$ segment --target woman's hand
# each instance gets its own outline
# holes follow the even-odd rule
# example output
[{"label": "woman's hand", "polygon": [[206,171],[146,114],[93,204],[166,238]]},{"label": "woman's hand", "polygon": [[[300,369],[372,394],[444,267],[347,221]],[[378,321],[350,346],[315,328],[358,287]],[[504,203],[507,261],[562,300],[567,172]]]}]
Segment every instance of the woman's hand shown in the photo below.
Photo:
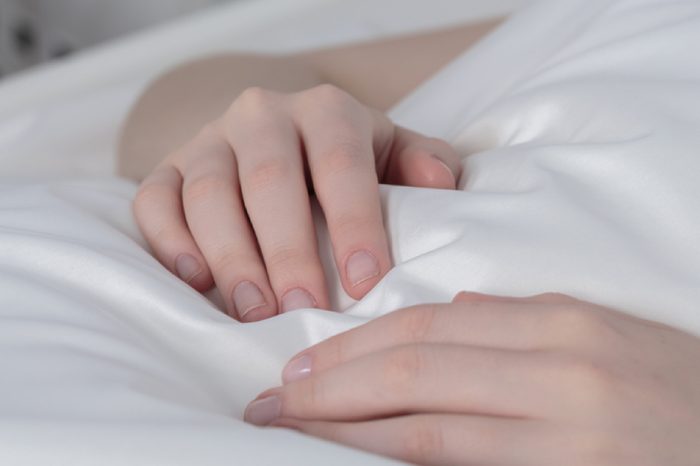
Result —
[{"label": "woman's hand", "polygon": [[167,157],[142,183],[134,205],[137,222],[159,261],[200,292],[209,289],[214,281],[221,292],[229,314],[243,321],[256,321],[282,312],[305,307],[330,308],[310,207],[309,192],[314,191],[325,215],[342,286],[356,300],[365,295],[392,266],[381,212],[378,182],[454,190],[460,171],[459,157],[447,143],[393,125],[382,113],[365,106],[340,89],[328,84],[297,93],[284,94],[253,87],[243,92],[220,118],[208,125],[184,147]]},{"label": "woman's hand", "polygon": [[452,303],[414,306],[387,315],[309,348],[290,361],[283,372],[284,386],[264,392],[247,407],[245,418],[254,424],[290,427],[312,435],[411,462],[431,464],[557,465],[642,465],[687,466],[700,464],[700,339],[675,329],[561,295],[548,294],[529,298],[503,298],[461,292]]}]

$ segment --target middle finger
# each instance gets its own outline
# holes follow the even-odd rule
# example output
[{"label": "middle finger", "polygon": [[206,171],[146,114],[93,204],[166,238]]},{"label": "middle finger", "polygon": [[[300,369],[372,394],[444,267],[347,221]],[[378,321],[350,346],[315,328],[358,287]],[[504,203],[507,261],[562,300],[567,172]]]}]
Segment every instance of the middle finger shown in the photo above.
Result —
[{"label": "middle finger", "polygon": [[273,401],[278,403],[279,411],[275,416],[319,420],[353,421],[397,415],[403,413],[435,412],[473,414],[513,417],[530,417],[545,413],[561,400],[554,384],[541,382],[552,376],[556,361],[543,353],[505,350],[457,345],[436,345],[418,344],[395,347],[358,358],[334,368],[265,392],[255,401],[250,404],[246,413],[249,419],[256,419],[258,411],[268,413]]},{"label": "middle finger", "polygon": [[304,174],[304,169],[299,138],[291,121],[286,115],[254,109],[246,112],[246,118],[240,118],[228,126],[229,137],[237,157],[244,203],[256,235],[267,270],[270,283],[278,299],[280,312],[309,307],[329,308],[324,272],[318,253],[316,236]]},{"label": "middle finger", "polygon": [[[333,247],[336,265],[344,288],[351,297],[359,299],[372,289],[391,266],[387,236],[383,223],[373,141],[375,120],[368,112],[340,90],[325,89],[328,94],[325,99],[312,100],[313,105],[301,103],[309,101],[300,99],[297,103],[300,116],[297,123],[303,136],[315,191],[326,218]],[[384,132],[391,132],[391,123],[382,119]]]}]

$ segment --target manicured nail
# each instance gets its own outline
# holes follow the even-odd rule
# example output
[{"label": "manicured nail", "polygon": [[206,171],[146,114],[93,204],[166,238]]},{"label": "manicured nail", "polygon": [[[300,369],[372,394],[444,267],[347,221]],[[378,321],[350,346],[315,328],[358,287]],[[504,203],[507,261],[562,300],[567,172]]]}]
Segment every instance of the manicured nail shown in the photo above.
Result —
[{"label": "manicured nail", "polygon": [[251,311],[257,308],[264,306],[266,302],[262,293],[256,285],[250,281],[245,280],[239,283],[234,289],[232,296],[235,308],[239,318],[242,318]]},{"label": "manicured nail", "polygon": [[279,417],[281,412],[281,399],[277,396],[271,396],[263,399],[256,400],[250,403],[246,409],[244,414],[244,418],[246,422],[259,426],[266,426]]},{"label": "manicured nail", "polygon": [[453,184],[456,184],[456,179],[454,174],[448,165],[435,155],[431,155],[431,157],[439,163],[449,175],[449,176],[453,182]]},{"label": "manicured nail", "polygon": [[288,312],[296,309],[311,308],[316,307],[316,302],[312,295],[302,288],[294,288],[285,294],[282,299],[282,312]]},{"label": "manicured nail", "polygon": [[200,273],[202,269],[198,261],[191,255],[184,253],[176,257],[175,266],[177,273],[181,279],[187,283],[189,283]]},{"label": "manicured nail", "polygon": [[287,383],[303,379],[311,375],[311,357],[308,355],[302,355],[290,361],[283,370],[282,376],[284,383]]},{"label": "manicured nail", "polygon": [[378,262],[376,258],[372,254],[365,250],[361,250],[352,254],[347,261],[346,266],[346,275],[353,287],[380,274]]}]

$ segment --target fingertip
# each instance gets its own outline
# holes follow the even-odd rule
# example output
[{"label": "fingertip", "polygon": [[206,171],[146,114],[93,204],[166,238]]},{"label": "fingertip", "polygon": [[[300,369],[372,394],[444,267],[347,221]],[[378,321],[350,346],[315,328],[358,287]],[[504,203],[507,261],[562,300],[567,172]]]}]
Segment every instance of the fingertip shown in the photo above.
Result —
[{"label": "fingertip", "polygon": [[390,176],[389,181],[402,185],[438,189],[455,189],[457,185],[457,181],[460,170],[457,162],[448,162],[434,151],[421,148],[412,147],[404,150],[401,155],[398,171]]},{"label": "fingertip", "polygon": [[462,174],[461,158],[455,149],[447,141],[434,137],[429,137],[401,127],[396,126],[394,148],[384,177],[387,183],[400,185],[441,189],[456,189]]},{"label": "fingertip", "polygon": [[442,160],[436,154],[430,154],[429,157],[433,163],[431,169],[426,174],[429,183],[436,188],[449,189],[455,189],[457,184],[457,178],[452,169]]},{"label": "fingertip", "polygon": [[345,291],[354,299],[360,299],[366,295],[381,279],[386,272],[375,254],[368,249],[362,249],[351,252],[347,256],[344,267],[345,281]]},{"label": "fingertip", "polygon": [[231,311],[228,313],[241,322],[247,323],[261,321],[277,314],[275,300],[270,298],[272,294],[270,290],[263,291],[259,285],[250,280],[244,279],[236,285],[231,293]]},{"label": "fingertip", "polygon": [[199,292],[205,292],[212,288],[214,282],[212,276],[208,268],[201,273],[192,279],[188,284],[194,289]]},{"label": "fingertip", "polygon": [[261,321],[277,315],[277,313],[275,309],[268,306],[260,307],[261,308],[252,309],[240,317],[240,321],[244,323],[251,323]]},{"label": "fingertip", "polygon": [[346,275],[352,287],[356,287],[362,283],[377,277],[380,273],[380,266],[378,261],[374,254],[365,249],[362,249],[351,253],[346,261]]}]

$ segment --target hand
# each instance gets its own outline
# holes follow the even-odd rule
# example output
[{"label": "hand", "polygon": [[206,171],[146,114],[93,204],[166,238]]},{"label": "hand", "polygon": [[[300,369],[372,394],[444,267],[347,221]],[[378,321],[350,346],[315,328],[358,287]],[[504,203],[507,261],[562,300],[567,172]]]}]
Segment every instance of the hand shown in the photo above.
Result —
[{"label": "hand", "polygon": [[137,222],[158,260],[200,292],[211,288],[213,279],[221,292],[229,314],[243,321],[258,321],[284,311],[307,307],[329,308],[329,300],[315,236],[308,191],[314,191],[328,223],[335,261],[345,291],[356,300],[365,295],[392,266],[380,206],[378,182],[437,188],[454,189],[460,173],[459,157],[447,143],[398,127],[378,111],[361,104],[345,92],[328,84],[290,95],[252,87],[242,93],[219,119],[208,125],[182,148],[169,156],[143,181],[133,206]]},{"label": "hand", "polygon": [[675,466],[700,464],[700,339],[664,325],[640,319],[561,295],[550,294],[527,298],[501,298],[471,293],[460,293],[451,304],[420,305],[399,310],[309,348],[290,361],[283,372],[284,386],[263,392],[245,411],[246,420],[255,424],[293,428],[315,436],[411,462],[432,464],[549,465],[654,465]]}]

